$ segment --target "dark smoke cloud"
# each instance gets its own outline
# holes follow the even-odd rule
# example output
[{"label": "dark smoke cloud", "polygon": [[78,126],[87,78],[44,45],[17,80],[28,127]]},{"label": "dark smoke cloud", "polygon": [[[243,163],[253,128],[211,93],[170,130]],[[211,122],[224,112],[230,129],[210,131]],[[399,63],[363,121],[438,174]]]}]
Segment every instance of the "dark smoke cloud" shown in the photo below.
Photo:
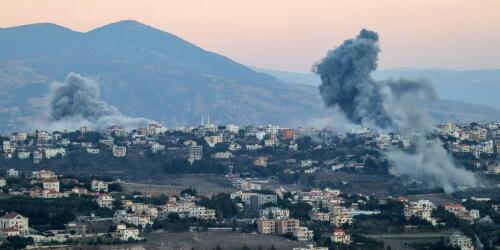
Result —
[{"label": "dark smoke cloud", "polygon": [[423,79],[415,80],[401,79],[397,80],[375,81],[370,74],[377,69],[378,54],[380,51],[378,43],[379,38],[376,32],[363,29],[356,38],[347,40],[343,44],[327,53],[326,57],[314,66],[313,71],[321,76],[320,93],[326,106],[338,108],[345,116],[352,123],[379,129],[388,129],[396,131],[407,137],[417,134],[417,138],[414,143],[416,151],[413,155],[397,150],[389,151],[386,156],[394,163],[401,173],[435,186],[443,187],[446,192],[452,192],[454,185],[462,185],[477,186],[477,180],[473,174],[462,169],[456,167],[447,152],[440,144],[431,146],[427,145],[425,141],[425,134],[432,130],[432,122],[422,106],[437,99],[435,91],[431,83]]},{"label": "dark smoke cloud", "polygon": [[74,73],[69,73],[64,82],[54,82],[51,87],[48,97],[49,102],[46,122],[51,130],[61,130],[66,129],[70,130],[85,126],[89,127],[95,130],[101,131],[112,125],[116,125],[128,128],[144,127],[153,121],[143,118],[133,118],[125,116],[119,112],[117,108],[99,99],[99,90],[97,82]]}]

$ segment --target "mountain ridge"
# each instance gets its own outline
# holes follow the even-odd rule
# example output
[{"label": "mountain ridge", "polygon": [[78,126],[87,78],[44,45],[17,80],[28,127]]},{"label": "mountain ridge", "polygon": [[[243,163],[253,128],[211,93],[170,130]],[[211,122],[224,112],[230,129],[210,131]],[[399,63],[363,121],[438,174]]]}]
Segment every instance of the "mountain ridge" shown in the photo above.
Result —
[{"label": "mountain ridge", "polygon": [[[164,123],[169,126],[198,124],[200,115],[210,113],[212,119],[220,123],[259,124],[275,123],[285,125],[293,121],[312,119],[330,113],[324,107],[316,87],[289,83],[269,74],[258,72],[227,57],[213,53],[172,34],[135,21],[128,20],[113,23],[85,32],[79,32],[54,24],[40,24],[20,26],[0,30],[0,114],[1,130],[17,127],[21,124],[33,123],[43,113],[44,97],[48,91],[50,83],[54,81],[62,81],[68,73],[75,72],[94,79],[100,82],[101,97],[107,102],[117,107],[125,114],[132,116],[144,116]],[[38,32],[26,32],[34,29]]]}]

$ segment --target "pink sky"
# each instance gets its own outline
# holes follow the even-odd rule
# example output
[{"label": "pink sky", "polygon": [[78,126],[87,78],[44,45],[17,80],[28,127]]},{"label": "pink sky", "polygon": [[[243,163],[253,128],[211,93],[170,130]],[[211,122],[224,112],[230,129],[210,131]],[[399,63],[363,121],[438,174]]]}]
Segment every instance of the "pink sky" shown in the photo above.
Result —
[{"label": "pink sky", "polygon": [[166,0],[79,0],[1,0],[0,5],[0,28],[40,22],[53,22],[81,32],[124,19],[134,19],[179,36],[208,50],[216,52],[248,65],[264,68],[304,72],[309,71],[312,64],[323,56],[325,52],[365,27],[380,32],[382,52],[380,64],[382,68],[407,67],[433,67],[462,69],[481,68],[500,68],[500,1],[494,0],[469,1],[461,0],[375,0],[348,0],[344,1],[324,0],[293,1],[253,0],[172,1]]}]

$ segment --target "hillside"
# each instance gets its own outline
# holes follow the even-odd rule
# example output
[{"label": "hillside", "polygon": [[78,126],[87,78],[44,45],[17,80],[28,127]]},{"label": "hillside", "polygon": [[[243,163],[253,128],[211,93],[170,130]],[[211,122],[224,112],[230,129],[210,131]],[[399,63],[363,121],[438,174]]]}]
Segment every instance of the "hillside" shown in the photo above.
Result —
[{"label": "hillside", "polygon": [[[201,114],[208,112],[215,123],[261,124],[272,123],[286,125],[291,123],[295,124],[327,114],[315,86],[289,83],[294,81],[259,72],[225,57],[203,49],[174,35],[135,21],[120,21],[84,33],[78,32],[53,24],[34,24],[0,29],[0,131],[11,131],[27,125],[31,128],[44,113],[45,97],[52,81],[63,81],[68,73],[73,72],[96,79],[100,83],[101,97],[126,115],[150,118],[164,123],[170,127],[180,125],[194,125],[199,123]],[[467,112],[459,110],[460,115],[456,115],[454,109],[441,105],[448,117],[468,118]],[[486,120],[500,117],[497,113],[492,116],[488,113]]]},{"label": "hillside", "polygon": [[228,122],[247,123],[283,123],[291,118],[296,119],[309,115],[311,110],[321,108],[321,103],[315,89],[306,87],[289,85],[269,75],[256,72],[249,68],[223,56],[207,51],[171,34],[134,21],[121,21],[84,33],[77,32],[52,24],[34,24],[0,30],[0,91],[5,98],[1,102],[0,118],[10,127],[17,126],[20,122],[31,121],[42,113],[43,97],[47,92],[51,81],[62,81],[70,71],[97,79],[100,83],[101,95],[104,100],[118,107],[123,113],[133,116],[143,116],[164,122],[169,126],[197,124],[202,113],[209,113],[214,121],[222,123]]}]

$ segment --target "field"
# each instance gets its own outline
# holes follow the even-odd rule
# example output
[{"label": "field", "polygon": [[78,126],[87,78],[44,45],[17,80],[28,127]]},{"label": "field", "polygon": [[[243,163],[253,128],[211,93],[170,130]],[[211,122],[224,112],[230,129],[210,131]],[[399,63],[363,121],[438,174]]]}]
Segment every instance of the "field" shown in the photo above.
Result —
[{"label": "field", "polygon": [[240,249],[245,245],[252,249],[267,249],[273,246],[277,249],[288,250],[298,246],[304,246],[307,244],[290,240],[283,237],[266,235],[252,234],[246,234],[231,232],[189,232],[177,233],[158,232],[147,235],[145,242],[136,244],[96,246],[82,246],[60,247],[56,249],[67,250],[73,249],[90,250],[116,250],[120,249],[133,250],[160,250],[164,249],[173,250],[189,250],[194,249],[198,250],[213,249],[218,245],[223,249]]},{"label": "field", "polygon": [[149,194],[155,196],[162,194],[169,195],[179,195],[182,190],[188,188],[195,188],[198,194],[206,196],[223,192],[228,193],[235,191],[223,175],[214,175],[204,174],[202,175],[172,175],[161,178],[161,180],[157,180],[148,183],[144,182],[140,183],[121,183],[124,190],[128,192],[132,192],[137,191],[145,194]]},{"label": "field", "polygon": [[418,233],[414,233],[392,234],[366,235],[364,236],[369,237],[378,241],[382,241],[386,247],[390,246],[391,249],[396,250],[409,249],[404,245],[415,243],[438,243],[443,237],[445,244],[448,240],[451,233],[451,231],[440,231],[442,232]]}]

